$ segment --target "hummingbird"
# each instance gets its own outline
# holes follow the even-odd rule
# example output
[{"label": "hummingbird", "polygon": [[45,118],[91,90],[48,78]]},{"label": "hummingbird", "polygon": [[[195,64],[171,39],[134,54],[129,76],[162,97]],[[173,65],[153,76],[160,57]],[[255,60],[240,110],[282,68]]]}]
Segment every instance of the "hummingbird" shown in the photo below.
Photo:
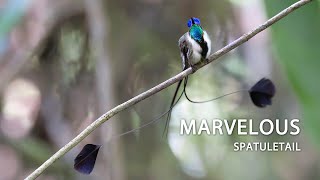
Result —
[{"label": "hummingbird", "polygon": [[193,67],[193,65],[204,59],[208,58],[210,54],[211,50],[211,41],[207,33],[202,27],[198,18],[193,17],[188,20],[188,21],[187,25],[189,29],[190,30],[183,35],[179,39],[178,43],[180,50],[180,55],[182,60],[183,70],[184,70],[190,67]]},{"label": "hummingbird", "polygon": [[[187,24],[189,31],[182,35],[178,41],[178,45],[180,49],[180,54],[182,62],[182,70],[185,70],[194,65],[203,60],[207,59],[210,54],[211,50],[211,41],[208,34],[207,33],[202,27],[200,22],[200,18],[192,17],[188,20]],[[182,83],[183,79],[179,81],[170,105],[170,110],[168,114],[164,132],[163,135],[165,135],[168,129],[168,125],[171,117],[171,111],[173,107],[176,103],[175,102],[176,97]],[[185,92],[185,88],[187,84],[188,79],[187,75],[184,82],[183,93]]]}]

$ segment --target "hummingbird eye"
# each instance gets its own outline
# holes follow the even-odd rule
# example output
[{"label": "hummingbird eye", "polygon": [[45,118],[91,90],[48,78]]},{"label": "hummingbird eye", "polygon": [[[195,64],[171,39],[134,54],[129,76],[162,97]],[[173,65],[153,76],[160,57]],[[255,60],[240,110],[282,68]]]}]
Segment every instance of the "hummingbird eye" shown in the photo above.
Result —
[{"label": "hummingbird eye", "polygon": [[196,25],[200,25],[200,19],[198,18],[193,17],[189,19],[187,25],[189,28],[193,25],[196,24]]}]

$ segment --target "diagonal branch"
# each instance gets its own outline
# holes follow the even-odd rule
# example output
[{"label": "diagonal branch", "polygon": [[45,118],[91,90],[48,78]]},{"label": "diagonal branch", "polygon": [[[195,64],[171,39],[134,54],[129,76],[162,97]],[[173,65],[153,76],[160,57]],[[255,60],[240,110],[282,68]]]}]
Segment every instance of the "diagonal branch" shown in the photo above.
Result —
[{"label": "diagonal branch", "polygon": [[[119,105],[110,110],[97,119],[72,140],[58,151],[27,177],[26,180],[31,180],[37,178],[40,174],[57,160],[69,151],[86,137],[98,127],[115,115],[120,112],[151,96],[157,93],[175,83],[193,73],[192,68],[189,68],[184,71],[171,78],[148,90]],[[295,10],[312,1],[313,0],[300,0],[282,11],[265,22],[253,30],[245,34],[239,38],[223,48],[219,50],[213,54],[205,61],[199,63],[194,67],[194,71],[196,71],[202,67],[210,63],[244,43],[259,33],[272,25]]]}]

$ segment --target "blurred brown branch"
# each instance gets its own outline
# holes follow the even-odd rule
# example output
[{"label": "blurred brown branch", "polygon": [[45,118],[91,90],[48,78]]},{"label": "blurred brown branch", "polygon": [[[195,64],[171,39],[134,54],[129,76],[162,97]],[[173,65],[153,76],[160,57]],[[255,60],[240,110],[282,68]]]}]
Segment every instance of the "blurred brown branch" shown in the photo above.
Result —
[{"label": "blurred brown branch", "polygon": [[[115,91],[113,86],[114,82],[114,78],[112,76],[113,72],[111,60],[109,53],[106,49],[108,49],[107,44],[108,40],[109,22],[106,15],[104,11],[104,4],[102,0],[84,0],[85,11],[88,18],[88,24],[90,36],[90,49],[95,58],[96,66],[96,70],[95,70],[98,107],[98,113],[101,114],[107,109],[111,109],[115,104]],[[123,179],[124,174],[123,172],[124,166],[120,163],[124,162],[118,158],[124,157],[121,154],[122,152],[120,147],[122,143],[116,143],[109,147],[104,148],[102,155],[108,160],[104,164],[105,168],[101,169],[100,173],[104,180],[113,179]],[[102,137],[106,140],[110,139],[111,136],[118,133],[117,121],[112,121],[109,125],[101,130]]]},{"label": "blurred brown branch", "polygon": [[253,30],[245,34],[239,38],[223,48],[219,50],[213,54],[205,61],[199,63],[193,68],[195,69],[190,68],[165,81],[154,87],[144,92],[121,104],[115,107],[104,114],[96,120],[86,128],[77,136],[52,156],[32,173],[26,178],[27,180],[36,179],[46,169],[84,139],[86,137],[98,127],[115,115],[120,112],[151,96],[157,93],[175,83],[191,74],[199,69],[204,66],[210,63],[244,43],[259,33],[272,25],[295,10],[312,1],[313,0],[300,0],[282,11],[270,19]]}]

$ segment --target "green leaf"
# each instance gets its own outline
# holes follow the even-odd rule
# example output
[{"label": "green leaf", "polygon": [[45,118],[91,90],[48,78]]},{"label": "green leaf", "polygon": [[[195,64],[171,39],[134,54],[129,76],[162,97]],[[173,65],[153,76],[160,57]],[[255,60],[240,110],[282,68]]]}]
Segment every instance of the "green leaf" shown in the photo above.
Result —
[{"label": "green leaf", "polygon": [[[317,144],[320,145],[320,141],[318,137],[320,137],[320,95],[319,97],[320,87],[319,79],[320,71],[320,51],[319,47],[320,39],[320,24],[319,1],[313,1],[292,13],[271,27],[272,33],[272,40],[279,62],[284,70],[299,100],[303,113],[303,121],[305,129],[304,129]],[[295,2],[297,2],[292,0],[288,1],[270,0],[265,1],[269,18]]]}]

